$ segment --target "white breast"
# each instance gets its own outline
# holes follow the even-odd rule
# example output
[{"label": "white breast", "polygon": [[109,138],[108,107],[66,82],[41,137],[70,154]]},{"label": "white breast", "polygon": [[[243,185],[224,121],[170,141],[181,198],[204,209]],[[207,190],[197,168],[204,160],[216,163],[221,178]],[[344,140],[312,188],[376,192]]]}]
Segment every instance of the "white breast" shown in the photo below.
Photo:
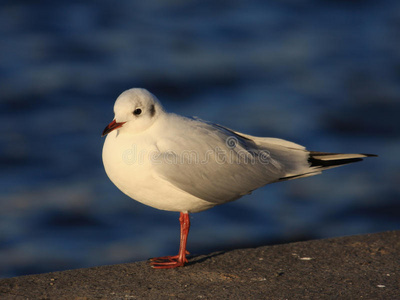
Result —
[{"label": "white breast", "polygon": [[216,204],[198,198],[174,186],[167,181],[159,177],[154,170],[154,163],[157,163],[157,156],[159,153],[155,141],[148,132],[144,135],[139,135],[119,134],[117,130],[108,134],[104,144],[102,157],[106,173],[112,182],[124,193],[135,200],[149,206],[162,210],[184,212],[197,212],[208,209]]}]

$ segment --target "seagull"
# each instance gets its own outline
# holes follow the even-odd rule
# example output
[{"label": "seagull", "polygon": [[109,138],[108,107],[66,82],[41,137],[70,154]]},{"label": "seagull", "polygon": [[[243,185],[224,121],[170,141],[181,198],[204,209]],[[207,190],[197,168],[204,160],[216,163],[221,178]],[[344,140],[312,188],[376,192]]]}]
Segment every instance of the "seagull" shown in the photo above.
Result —
[{"label": "seagull", "polygon": [[189,253],[186,248],[190,225],[189,213],[200,212],[221,204],[233,201],[267,184],[316,175],[327,169],[359,161],[375,154],[346,154],[309,151],[299,144],[276,138],[253,136],[235,131],[226,127],[196,118],[189,118],[165,111],[158,99],[146,89],[133,88],[123,92],[117,99],[114,106],[114,119],[105,128],[101,136],[107,136],[104,143],[102,157],[105,170],[109,178],[123,193],[137,201],[160,210],[180,212],[180,245],[178,255],[153,258],[149,262],[154,269],[166,269],[184,266],[188,261],[186,257]]}]

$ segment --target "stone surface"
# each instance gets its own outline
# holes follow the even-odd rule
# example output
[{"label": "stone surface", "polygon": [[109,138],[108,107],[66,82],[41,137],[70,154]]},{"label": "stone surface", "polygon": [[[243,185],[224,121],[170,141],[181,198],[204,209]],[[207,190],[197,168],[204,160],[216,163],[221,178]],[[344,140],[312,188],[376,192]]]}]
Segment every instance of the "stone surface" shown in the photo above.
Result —
[{"label": "stone surface", "polygon": [[381,233],[303,242],[214,253],[190,258],[188,265],[182,268],[167,270],[157,270],[150,268],[148,262],[141,262],[24,276],[0,280],[0,299],[400,299],[400,231]]}]

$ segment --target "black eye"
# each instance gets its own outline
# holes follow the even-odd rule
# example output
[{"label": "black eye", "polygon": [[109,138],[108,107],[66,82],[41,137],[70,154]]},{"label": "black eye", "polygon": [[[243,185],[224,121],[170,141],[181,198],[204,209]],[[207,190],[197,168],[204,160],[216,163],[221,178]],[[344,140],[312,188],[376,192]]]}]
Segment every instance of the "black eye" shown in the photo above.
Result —
[{"label": "black eye", "polygon": [[135,115],[140,115],[142,111],[140,108],[138,108],[134,110],[133,113]]}]

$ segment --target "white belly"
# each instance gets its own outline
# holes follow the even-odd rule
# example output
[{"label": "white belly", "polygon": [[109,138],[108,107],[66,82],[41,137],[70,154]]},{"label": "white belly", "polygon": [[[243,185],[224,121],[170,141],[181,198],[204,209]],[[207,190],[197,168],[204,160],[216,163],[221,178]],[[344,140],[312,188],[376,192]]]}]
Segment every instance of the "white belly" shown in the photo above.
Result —
[{"label": "white belly", "polygon": [[205,201],[179,189],[158,176],[153,167],[154,159],[158,152],[155,143],[140,137],[133,138],[129,135],[118,135],[117,129],[108,135],[104,144],[102,157],[106,173],[112,182],[124,193],[135,200],[144,204],[161,210],[185,212],[197,212],[208,209],[214,206],[215,204]]}]

